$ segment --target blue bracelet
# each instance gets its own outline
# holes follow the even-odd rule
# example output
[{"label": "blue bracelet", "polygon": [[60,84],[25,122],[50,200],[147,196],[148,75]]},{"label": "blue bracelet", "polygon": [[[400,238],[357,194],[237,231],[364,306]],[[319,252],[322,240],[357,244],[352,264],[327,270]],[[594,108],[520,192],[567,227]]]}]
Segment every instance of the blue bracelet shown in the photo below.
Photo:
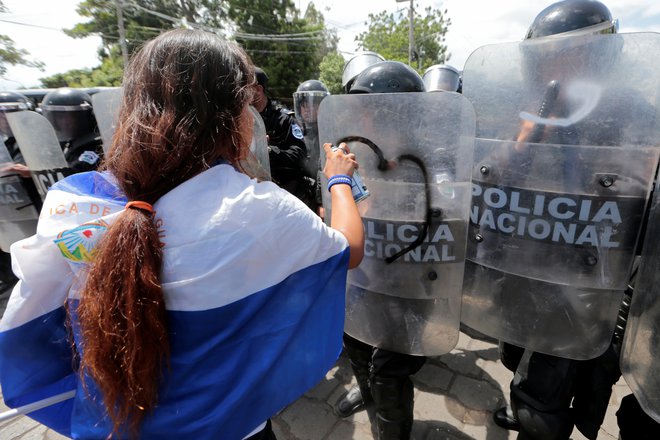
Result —
[{"label": "blue bracelet", "polygon": [[330,191],[332,186],[336,184],[346,184],[350,186],[352,185],[352,180],[350,176],[346,175],[338,174],[340,175],[335,175],[328,179],[328,183],[327,185],[329,193]]}]

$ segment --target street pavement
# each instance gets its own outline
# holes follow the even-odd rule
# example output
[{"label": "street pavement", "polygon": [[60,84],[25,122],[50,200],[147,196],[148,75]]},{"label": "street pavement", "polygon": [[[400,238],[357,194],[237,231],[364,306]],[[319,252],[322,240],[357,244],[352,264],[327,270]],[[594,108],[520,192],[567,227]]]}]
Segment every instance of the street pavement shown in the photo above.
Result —
[{"label": "street pavement", "polygon": [[[415,386],[415,417],[412,440],[515,440],[516,433],[501,429],[492,422],[491,412],[507,403],[509,396],[509,385],[512,375],[499,360],[496,342],[465,329],[467,333],[461,332],[457,346],[448,354],[428,359],[427,363],[413,378]],[[367,412],[363,411],[345,419],[340,419],[333,414],[332,405],[354,382],[347,358],[343,354],[336,364],[316,386],[273,418],[274,429],[278,440],[374,440]],[[0,440],[60,440],[65,438],[27,417],[21,416],[0,423]],[[617,440],[618,432],[615,413],[622,398],[631,391],[622,379],[614,386],[605,420],[600,430],[597,440]],[[8,293],[0,296],[0,311],[4,311]],[[571,440],[587,440],[578,431],[574,430]],[[0,412],[8,410],[0,401]]]}]

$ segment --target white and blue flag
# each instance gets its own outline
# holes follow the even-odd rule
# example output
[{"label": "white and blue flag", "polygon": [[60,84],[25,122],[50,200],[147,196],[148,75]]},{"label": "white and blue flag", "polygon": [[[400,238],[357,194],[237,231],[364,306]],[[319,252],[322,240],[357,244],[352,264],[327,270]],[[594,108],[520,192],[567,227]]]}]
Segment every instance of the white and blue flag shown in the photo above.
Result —
[{"label": "white and blue flag", "polygon": [[[340,354],[343,328],[345,284],[349,252],[345,237],[325,225],[305,204],[270,182],[258,183],[224,163],[201,173],[165,195],[154,205],[156,225],[164,247],[161,279],[166,305],[171,348],[170,369],[165,373],[156,409],[143,420],[141,437],[164,439],[241,439],[260,428],[264,422],[321,380]],[[41,213],[36,235],[12,245],[13,268],[19,279],[0,324],[0,380],[5,403],[13,408],[76,389],[74,398],[29,414],[33,418],[63,434],[75,438],[105,438],[112,430],[97,389],[88,378],[85,390],[77,373],[73,342],[79,347],[78,334],[71,335],[66,324],[67,306],[75,324],[75,312],[84,282],[82,271],[93,256],[95,245],[127,203],[109,174],[93,172],[73,175],[51,187]]]}]

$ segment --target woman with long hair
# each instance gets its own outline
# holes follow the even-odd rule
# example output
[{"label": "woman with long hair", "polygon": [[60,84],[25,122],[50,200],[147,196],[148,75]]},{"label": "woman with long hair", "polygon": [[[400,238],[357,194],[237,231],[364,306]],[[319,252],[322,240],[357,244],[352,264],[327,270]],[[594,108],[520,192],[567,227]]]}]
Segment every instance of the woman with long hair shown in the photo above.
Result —
[{"label": "woman with long hair", "polygon": [[55,184],[46,197],[36,235],[12,245],[14,270],[19,278],[0,326],[0,378],[5,402],[12,408],[75,389],[74,398],[32,413],[31,417],[64,434],[76,438],[274,439],[268,419],[318,382],[337,359],[341,348],[346,270],[358,265],[363,255],[363,226],[345,178],[356,168],[355,156],[326,148],[325,174],[331,178],[332,216],[329,228],[298,199],[269,182],[258,182],[241,172],[240,164],[247,156],[253,124],[248,106],[254,81],[253,67],[241,48],[203,31],[171,30],[150,41],[135,55],[125,73],[122,102],[116,132],[102,172],[79,173]]}]

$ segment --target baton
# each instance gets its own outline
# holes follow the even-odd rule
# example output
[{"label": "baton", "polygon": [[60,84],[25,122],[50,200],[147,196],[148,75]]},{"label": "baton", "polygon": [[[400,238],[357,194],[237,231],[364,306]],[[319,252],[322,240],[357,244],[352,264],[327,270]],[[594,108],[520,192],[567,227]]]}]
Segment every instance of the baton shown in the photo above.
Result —
[{"label": "baton", "polygon": [[[549,116],[551,111],[554,106],[558,96],[559,88],[559,83],[554,80],[548,83],[543,99],[537,114],[541,118],[545,119]],[[545,124],[535,123],[532,133],[528,136],[527,142],[532,143],[540,142],[545,128]]]},{"label": "baton", "polygon": [[41,400],[16,408],[0,413],[0,422],[16,417],[20,415],[24,415],[72,398],[74,397],[76,392],[75,389],[67,392],[63,393]]}]

